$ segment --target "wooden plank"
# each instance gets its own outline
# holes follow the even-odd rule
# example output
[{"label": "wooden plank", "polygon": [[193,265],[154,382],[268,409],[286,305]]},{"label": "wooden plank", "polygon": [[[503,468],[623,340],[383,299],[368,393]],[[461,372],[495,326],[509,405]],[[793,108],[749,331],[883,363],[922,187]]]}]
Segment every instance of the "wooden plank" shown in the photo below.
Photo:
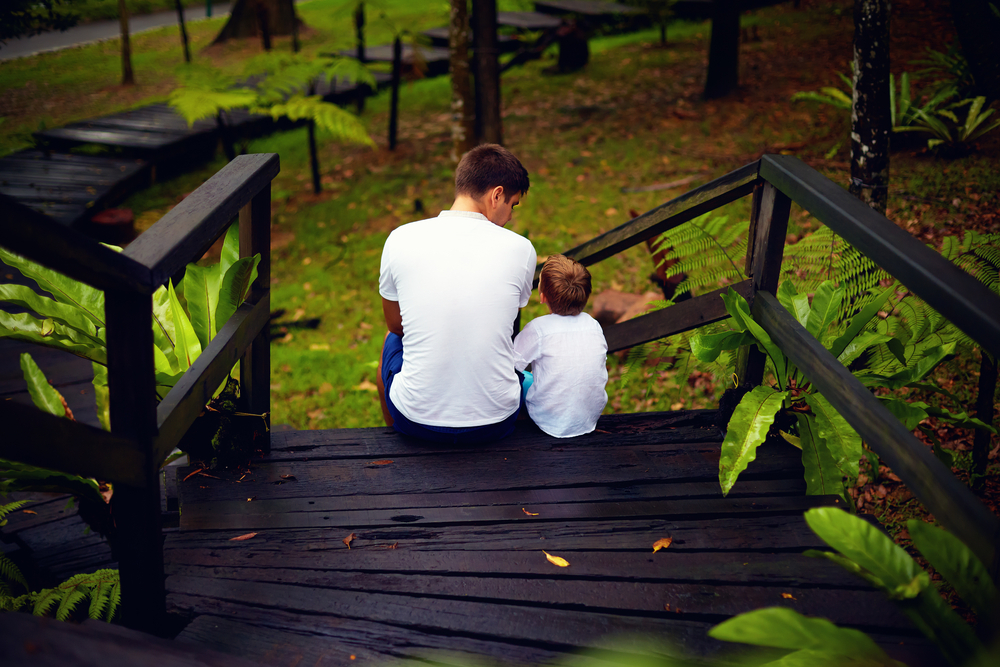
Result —
[{"label": "wooden plank", "polygon": [[170,596],[177,610],[198,608],[202,613],[175,638],[177,643],[203,647],[260,661],[268,665],[324,667],[355,665],[363,661],[373,664],[384,664],[389,661],[413,659],[438,663],[464,660],[463,665],[476,664],[485,656],[494,664],[502,666],[550,664],[563,654],[537,647],[428,632],[362,620],[325,617],[320,624],[315,616],[295,614],[284,610],[256,608],[229,602],[184,596]]},{"label": "wooden plank", "polygon": [[116,485],[111,504],[112,514],[116,529],[116,547],[120,565],[122,621],[126,627],[152,632],[161,626],[165,610],[159,478],[159,460],[153,460],[153,445],[157,426],[152,327],[153,304],[151,295],[123,293],[108,290],[105,295],[106,334],[107,342],[111,433],[130,438],[144,455],[142,463],[135,471],[145,479],[142,485]]},{"label": "wooden plank", "polygon": [[153,453],[154,459],[158,466],[173,449],[211,399],[215,390],[224,380],[255,338],[265,327],[270,315],[270,302],[268,294],[256,304],[244,303],[225,324],[208,346],[157,407],[158,432]]},{"label": "wooden plank", "polygon": [[536,0],[535,4],[536,10],[548,13],[561,14],[578,14],[588,16],[605,16],[615,14],[629,14],[642,12],[639,8],[617,3],[600,0]]},{"label": "wooden plank", "polygon": [[984,285],[898,226],[793,156],[765,155],[761,162],[761,175],[800,205],[905,285],[994,356],[1000,355],[1000,298]]},{"label": "wooden plank", "polygon": [[721,298],[730,288],[747,298],[751,291],[751,281],[744,281],[704,294],[663,309],[620,323],[604,327],[603,331],[608,344],[608,351],[613,352],[626,349],[652,341],[694,329],[729,317]]},{"label": "wooden plank", "polygon": [[143,455],[130,440],[84,424],[42,412],[33,406],[25,406],[9,400],[0,400],[0,420],[4,425],[4,436],[0,445],[0,458],[104,480],[116,483],[141,485],[144,480],[138,472],[144,459]]},{"label": "wooden plank", "polygon": [[[585,265],[591,265],[676,227],[692,219],[751,193],[757,178],[758,163],[754,162],[744,166],[657,207],[616,228],[564,253]],[[535,278],[536,284],[541,265],[538,266]]]},{"label": "wooden plank", "polygon": [[542,30],[558,28],[563,23],[562,19],[550,15],[537,12],[521,11],[506,11],[497,13],[497,22],[499,26],[514,27],[523,30]]},{"label": "wooden plank", "polygon": [[[400,524],[386,528],[356,528],[351,550],[377,550],[394,543],[409,551],[433,552],[450,551],[481,552],[535,550],[543,543],[546,550],[625,552],[629,551],[650,552],[652,543],[663,537],[672,537],[670,552],[750,552],[801,551],[811,548],[825,548],[825,543],[809,529],[801,514],[726,517],[716,519],[659,517],[642,519],[610,518],[584,521],[534,521],[527,518],[516,525],[474,524],[449,526],[446,531],[436,527]],[[254,539],[255,549],[303,553],[341,547],[328,528],[307,528],[260,532]],[[195,531],[183,526],[181,531],[170,535],[165,549],[200,549],[204,551],[234,548],[229,539],[231,531]],[[185,505],[184,513],[195,511],[205,514],[213,505]],[[548,507],[529,505],[528,509],[544,514]],[[173,573],[184,561],[171,558]]]},{"label": "wooden plank", "polygon": [[[618,438],[622,443],[616,447],[555,451],[459,452],[451,456],[411,456],[397,458],[388,466],[361,459],[325,461],[292,461],[278,465],[256,466],[246,478],[240,470],[214,470],[218,479],[199,476],[180,484],[185,501],[217,499],[220,493],[233,493],[232,485],[243,477],[239,487],[241,496],[264,498],[362,494],[434,493],[576,486],[617,485],[674,481],[706,481],[718,479],[719,444],[627,446],[628,440]],[[792,445],[760,448],[756,461],[743,473],[747,480],[802,476],[801,455]],[[282,475],[294,475],[299,483],[283,483]]]},{"label": "wooden plank", "polygon": [[6,664],[24,667],[64,667],[69,664],[78,667],[106,667],[110,665],[140,664],[150,667],[251,667],[255,664],[243,659],[125,629],[120,626],[89,619],[81,624],[57,622],[50,618],[43,618],[21,613],[4,613],[0,629],[0,652]]},{"label": "wooden plank", "polygon": [[7,224],[0,226],[0,245],[63,274],[99,289],[123,289],[144,290],[149,283],[149,270],[123,253],[119,253],[104,246],[74,230],[66,227],[10,198],[0,194],[0,209],[4,215]]},{"label": "wooden plank", "polygon": [[512,506],[424,508],[410,510],[384,509],[300,511],[292,513],[260,511],[255,502],[246,502],[231,509],[243,510],[221,515],[210,504],[200,504],[201,511],[189,512],[187,503],[183,507],[182,526],[187,530],[236,530],[241,531],[328,527],[349,530],[364,528],[397,526],[403,523],[422,526],[444,526],[474,524],[504,524],[543,523],[568,520],[587,521],[609,516],[625,519],[660,516],[709,518],[736,515],[799,514],[812,507],[838,505],[837,497],[821,496],[784,496],[773,498],[756,496],[752,498],[730,498],[601,503],[572,503],[547,505],[537,516],[527,516],[522,507]]},{"label": "wooden plank", "polygon": [[960,538],[991,570],[995,578],[1000,566],[1000,520],[981,503],[967,486],[961,483],[925,445],[916,439],[860,381],[841,364],[768,293],[759,293],[753,305],[754,317],[790,359],[892,470],[923,503],[938,521]]},{"label": "wooden plank", "polygon": [[524,603],[547,607],[572,607],[592,612],[634,614],[644,612],[665,617],[712,618],[720,621],[751,609],[766,607],[787,607],[805,615],[824,617],[838,624],[874,630],[893,630],[916,634],[912,624],[880,591],[867,591],[796,587],[787,590],[779,587],[598,580],[468,576],[328,571],[317,569],[254,568],[252,561],[242,566],[213,567],[177,565],[170,573],[174,576],[180,575],[301,586],[317,589],[457,598],[493,604]]},{"label": "wooden plank", "polygon": [[152,290],[161,285],[194,258],[201,256],[226,228],[229,223],[248,202],[272,180],[279,170],[278,154],[239,155],[205,182],[132,243],[122,254],[150,270]]},{"label": "wooden plank", "polygon": [[[559,568],[548,562],[542,550],[548,551],[545,541],[539,541],[537,549],[518,551],[410,551],[403,542],[391,551],[384,542],[376,548],[347,548],[341,543],[342,531],[332,531],[326,547],[307,552],[289,552],[263,546],[253,538],[242,543],[232,542],[214,549],[169,549],[169,562],[174,565],[221,567],[243,565],[264,568],[314,569],[378,573],[439,574],[454,576],[507,576],[530,579],[542,577],[563,580],[581,579],[586,580],[650,581],[780,586],[833,587],[862,590],[870,588],[863,580],[824,559],[810,558],[796,553],[719,552],[662,552],[654,554],[650,550],[614,552],[576,551],[552,554],[565,557],[570,567]],[[167,585],[171,593],[186,593],[185,586],[176,585],[179,576],[169,576]]]},{"label": "wooden plank", "polygon": [[186,132],[151,132],[123,129],[88,128],[83,127],[63,127],[34,133],[41,141],[62,145],[87,144],[95,144],[147,151],[162,149],[190,137]]}]

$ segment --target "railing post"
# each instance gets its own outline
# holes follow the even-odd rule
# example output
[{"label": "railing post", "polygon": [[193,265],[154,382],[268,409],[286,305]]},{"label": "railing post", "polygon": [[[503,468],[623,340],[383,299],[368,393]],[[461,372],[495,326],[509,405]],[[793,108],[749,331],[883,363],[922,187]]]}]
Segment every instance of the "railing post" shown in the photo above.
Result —
[{"label": "railing post", "polygon": [[[258,275],[251,287],[250,300],[254,303],[269,291],[270,277],[270,225],[271,187],[269,182],[250,202],[241,209],[239,217],[240,243],[240,256],[245,257],[260,253],[261,259],[258,265]],[[241,395],[246,402],[248,411],[255,414],[267,414],[267,420],[270,424],[270,356],[268,330],[266,325],[254,340],[241,360],[240,367]],[[270,452],[270,439],[269,434],[262,446],[265,452]]]},{"label": "railing post", "polygon": [[127,627],[153,633],[161,628],[165,610],[165,595],[158,465],[153,456],[153,445],[156,432],[156,405],[152,323],[152,296],[131,292],[107,291],[105,298],[105,310],[111,431],[116,435],[130,438],[142,454],[145,485],[140,488],[116,484],[111,503],[116,528],[114,545],[118,560],[121,584],[122,621]]},{"label": "railing post", "polygon": [[[783,256],[783,252],[791,203],[791,199],[770,183],[763,181],[754,188],[747,256],[747,273],[751,280],[750,301],[752,305],[754,293],[762,290],[774,294],[777,290]],[[751,387],[762,383],[767,357],[754,346],[747,346],[739,350],[736,366],[736,373],[740,386]]]}]

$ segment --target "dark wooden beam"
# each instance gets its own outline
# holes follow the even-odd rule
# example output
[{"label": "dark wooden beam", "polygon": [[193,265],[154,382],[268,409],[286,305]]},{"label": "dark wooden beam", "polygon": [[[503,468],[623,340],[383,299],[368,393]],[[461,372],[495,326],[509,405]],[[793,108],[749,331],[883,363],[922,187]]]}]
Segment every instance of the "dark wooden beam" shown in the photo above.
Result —
[{"label": "dark wooden beam", "polygon": [[216,388],[220,385],[254,340],[265,329],[270,313],[270,295],[266,295],[256,304],[245,303],[237,310],[186,373],[175,385],[157,407],[158,434],[154,451],[154,461],[161,463],[187,431],[211,398]]},{"label": "dark wooden beam", "polygon": [[[240,254],[245,257],[260,254],[257,278],[251,286],[251,299],[256,302],[268,300],[271,271],[270,244],[270,186],[268,185],[240,211]],[[241,397],[248,411],[255,414],[270,414],[270,343],[262,324],[240,360]],[[269,451],[269,438],[264,444],[264,452]],[[266,318],[267,312],[261,315]]]},{"label": "dark wooden beam", "polygon": [[731,288],[745,298],[749,298],[751,290],[751,280],[744,281],[693,298],[663,309],[620,323],[604,327],[604,334],[608,344],[608,352],[614,352],[693,329],[714,322],[728,318],[721,296]]},{"label": "dark wooden beam", "polygon": [[980,282],[855,197],[793,156],[765,155],[761,161],[760,175],[780,190],[893,276],[993,355],[1000,356],[1000,298]]},{"label": "dark wooden beam", "polygon": [[151,289],[155,290],[194,258],[200,257],[225,230],[242,208],[274,178],[280,168],[278,154],[255,154],[238,156],[193,192],[138,238],[124,252],[125,256],[147,267],[151,274]]},{"label": "dark wooden beam", "polygon": [[146,267],[123,254],[102,246],[96,241],[5,195],[0,194],[0,246],[68,276],[99,289],[130,289],[138,291],[147,289],[150,273]]},{"label": "dark wooden beam", "polygon": [[[990,568],[995,579],[998,571],[998,542],[1000,538],[1000,520],[993,514],[934,455],[930,449],[922,443],[850,372],[780,305],[776,298],[767,292],[758,292],[752,306],[754,317],[788,357],[859,434],[866,442],[942,524],[960,539]],[[863,203],[857,202],[866,210],[871,211]]]},{"label": "dark wooden beam", "polygon": [[92,477],[118,484],[128,484],[140,487],[147,482],[140,472],[143,468],[145,457],[130,440],[78,422],[46,413],[32,406],[23,405],[9,400],[0,400],[0,421],[3,425],[3,436],[0,442],[0,458],[86,477]]},{"label": "dark wooden beam", "polygon": [[[585,265],[591,265],[656,236],[705,213],[751,193],[757,178],[758,162],[753,162],[712,181],[643,214],[622,225],[564,253]],[[537,275],[542,265],[538,266],[535,278],[537,285]]]}]

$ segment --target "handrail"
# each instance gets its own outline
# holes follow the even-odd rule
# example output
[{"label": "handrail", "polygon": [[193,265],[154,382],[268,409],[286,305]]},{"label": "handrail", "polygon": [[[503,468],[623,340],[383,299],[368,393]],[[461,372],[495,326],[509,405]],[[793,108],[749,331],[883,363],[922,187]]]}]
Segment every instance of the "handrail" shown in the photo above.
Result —
[{"label": "handrail", "polygon": [[279,158],[277,154],[239,155],[205,182],[126,248],[123,254],[149,270],[151,291],[155,290],[194,258],[200,257],[222,233],[243,207],[275,177],[279,170]]},{"label": "handrail", "polygon": [[941,523],[949,528],[995,572],[998,558],[997,544],[1000,537],[1000,520],[982,504],[969,488],[962,483],[849,371],[768,292],[760,291],[755,296],[752,307],[753,315],[760,325],[819,391]]},{"label": "handrail", "polygon": [[860,251],[879,265],[993,355],[1000,356],[1000,298],[983,284],[846,191],[793,156],[765,155],[760,162],[760,176],[771,183]]}]

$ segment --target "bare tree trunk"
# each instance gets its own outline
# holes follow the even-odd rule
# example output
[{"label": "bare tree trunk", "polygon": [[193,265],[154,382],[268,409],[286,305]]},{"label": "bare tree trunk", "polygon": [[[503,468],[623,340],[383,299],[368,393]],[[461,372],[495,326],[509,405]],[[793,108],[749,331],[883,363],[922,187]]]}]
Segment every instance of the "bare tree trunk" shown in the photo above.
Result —
[{"label": "bare tree trunk", "polygon": [[230,39],[260,36],[261,28],[258,16],[259,7],[263,7],[266,11],[269,18],[268,25],[270,36],[292,35],[296,27],[301,27],[294,10],[293,0],[236,0],[232,7],[229,19],[212,44],[220,43]]},{"label": "bare tree trunk", "polygon": [[709,51],[709,57],[704,94],[705,99],[714,99],[726,96],[738,87],[740,10],[735,0],[716,0],[714,4]]},{"label": "bare tree trunk", "polygon": [[188,35],[186,29],[182,0],[175,0],[175,4],[177,12],[185,59],[185,63],[190,63],[191,59]]},{"label": "bare tree trunk", "polygon": [[125,0],[118,0],[119,20],[120,24],[121,42],[122,80],[122,86],[135,85],[134,76],[132,67],[129,34],[129,12]]},{"label": "bare tree trunk", "polygon": [[262,42],[262,48],[266,51],[270,51],[272,47],[271,40],[271,18],[269,14],[268,8],[264,2],[257,1],[256,10],[259,30]]},{"label": "bare tree trunk", "polygon": [[854,74],[851,141],[851,179],[850,192],[879,212],[885,214],[889,179],[889,136],[891,129],[891,120],[889,100],[889,0],[855,0]]},{"label": "bare tree trunk", "polygon": [[450,62],[452,93],[451,107],[452,111],[451,133],[453,142],[451,158],[456,164],[465,153],[474,146],[474,111],[475,101],[472,93],[469,60],[469,33],[467,0],[451,0],[451,10],[449,30]]},{"label": "bare tree trunk", "polygon": [[496,0],[473,0],[473,42],[475,47],[476,120],[477,135],[480,142],[502,144],[501,102],[497,39],[497,9]]},{"label": "bare tree trunk", "polygon": [[398,113],[399,90],[401,78],[402,60],[402,45],[400,36],[398,35],[394,38],[393,49],[393,55],[392,76],[391,85],[388,136],[389,150],[395,150],[397,143]]},{"label": "bare tree trunk", "polygon": [[[364,27],[365,25],[365,10],[363,1],[359,1],[355,9],[354,19],[356,34],[356,58],[360,63],[364,63],[366,59]],[[356,110],[359,115],[364,111],[365,104],[365,100],[371,89],[366,85],[360,84],[356,86],[357,96],[355,100]]]}]

